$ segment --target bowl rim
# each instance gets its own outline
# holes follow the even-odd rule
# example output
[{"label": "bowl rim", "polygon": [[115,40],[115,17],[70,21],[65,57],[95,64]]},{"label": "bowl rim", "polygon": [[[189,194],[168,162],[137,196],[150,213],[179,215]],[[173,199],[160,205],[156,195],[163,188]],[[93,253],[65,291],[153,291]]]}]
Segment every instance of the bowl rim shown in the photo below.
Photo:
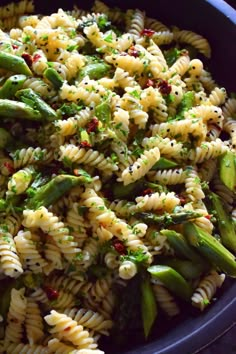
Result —
[{"label": "bowl rim", "polygon": [[225,1],[221,0],[205,0],[205,2],[209,3],[211,6],[215,8],[219,11],[224,15],[225,15],[227,19],[231,22],[236,25],[236,9],[235,9],[227,3]]}]

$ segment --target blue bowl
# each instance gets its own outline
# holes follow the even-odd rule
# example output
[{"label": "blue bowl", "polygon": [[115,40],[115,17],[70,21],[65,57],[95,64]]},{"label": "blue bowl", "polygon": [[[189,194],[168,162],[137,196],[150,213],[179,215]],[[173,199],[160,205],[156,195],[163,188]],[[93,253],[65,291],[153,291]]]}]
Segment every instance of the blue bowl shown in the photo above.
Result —
[{"label": "blue bowl", "polygon": [[[196,1],[182,0],[158,0],[154,1],[148,0],[144,1],[130,0],[123,1],[109,0],[104,0],[107,5],[120,7],[124,9],[138,7],[145,10],[148,16],[153,17],[167,24],[172,24],[184,29],[192,30],[206,37],[210,42],[212,49],[212,57],[207,64],[213,74],[213,76],[220,85],[224,86],[227,90],[236,92],[236,11],[222,0],[200,0]],[[147,344],[140,345],[131,350],[127,350],[122,353],[131,354],[190,354],[196,351],[217,337],[233,324],[236,319],[236,282],[232,282],[228,280],[222,290],[218,300],[204,312],[196,316],[184,316],[173,329],[173,324],[170,330],[165,332],[160,338],[150,340]],[[36,13],[50,13],[60,7],[67,9],[71,8],[76,1],[68,1],[59,0],[55,2],[50,2],[35,0],[36,6]],[[78,5],[87,8],[91,7],[92,2],[88,0],[85,2],[81,1]],[[114,353],[114,349],[110,353]]]}]

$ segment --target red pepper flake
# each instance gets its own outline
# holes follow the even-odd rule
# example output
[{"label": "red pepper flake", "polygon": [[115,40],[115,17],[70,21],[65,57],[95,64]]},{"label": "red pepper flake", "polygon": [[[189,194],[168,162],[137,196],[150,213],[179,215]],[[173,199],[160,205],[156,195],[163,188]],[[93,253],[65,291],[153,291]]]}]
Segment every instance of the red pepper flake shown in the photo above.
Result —
[{"label": "red pepper flake", "polygon": [[113,242],[113,246],[118,253],[122,255],[126,254],[126,249],[123,243],[119,240],[115,239]]},{"label": "red pepper flake", "polygon": [[162,95],[166,95],[170,94],[171,90],[171,85],[169,85],[167,81],[162,79],[158,79],[157,86]]},{"label": "red pepper flake", "polygon": [[22,56],[22,57],[25,61],[28,66],[31,67],[33,62],[33,59],[31,55],[27,53],[23,53]]},{"label": "red pepper flake", "polygon": [[154,30],[150,29],[143,29],[140,33],[141,36],[151,37],[155,32]]},{"label": "red pepper flake", "polygon": [[154,80],[150,79],[148,79],[145,85],[145,87],[154,87],[155,85],[155,84]]},{"label": "red pepper flake", "polygon": [[6,169],[7,169],[10,174],[13,174],[15,171],[13,164],[9,162],[4,162],[3,164]]},{"label": "red pepper flake", "polygon": [[13,49],[18,49],[20,47],[14,44],[12,46]]},{"label": "red pepper flake", "polygon": [[131,46],[128,51],[128,54],[131,56],[135,57],[139,57],[140,53],[140,51],[139,51],[134,47],[136,46]]},{"label": "red pepper flake", "polygon": [[33,57],[33,62],[34,62],[38,61],[41,57],[41,55],[39,54],[35,54]]},{"label": "red pepper flake", "polygon": [[153,192],[154,191],[150,188],[148,188],[144,190],[142,194],[143,196],[152,194]]},{"label": "red pepper flake", "polygon": [[211,219],[211,215],[209,214],[204,217],[209,220]]},{"label": "red pepper flake", "polygon": [[59,292],[51,287],[47,286],[46,285],[43,289],[45,292],[49,300],[49,301],[53,301],[57,299],[59,296]]},{"label": "red pepper flake", "polygon": [[81,141],[79,145],[80,145],[81,148],[90,148],[93,146],[87,141]]},{"label": "red pepper flake", "polygon": [[64,331],[68,331],[72,328],[69,326],[65,328]]},{"label": "red pepper flake", "polygon": [[91,132],[95,132],[97,129],[99,124],[99,120],[95,117],[88,123],[87,128],[86,130],[89,135]]}]

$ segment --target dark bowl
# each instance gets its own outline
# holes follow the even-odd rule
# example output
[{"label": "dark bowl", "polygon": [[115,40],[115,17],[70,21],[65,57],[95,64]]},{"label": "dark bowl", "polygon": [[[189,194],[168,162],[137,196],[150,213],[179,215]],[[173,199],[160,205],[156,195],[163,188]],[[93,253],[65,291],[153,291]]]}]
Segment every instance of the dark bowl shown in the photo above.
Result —
[{"label": "dark bowl", "polygon": [[[196,1],[184,0],[152,0],[140,1],[128,0],[124,1],[104,0],[108,5],[120,7],[124,9],[138,7],[145,10],[148,16],[156,18],[164,23],[176,25],[183,29],[193,30],[206,37],[209,41],[212,47],[212,58],[207,64],[218,83],[226,87],[227,90],[236,92],[236,11],[228,5],[223,0],[200,0]],[[194,314],[183,315],[180,320],[170,323],[169,331],[161,330],[161,336],[159,335],[150,340],[147,344],[137,345],[123,352],[127,354],[190,354],[198,350],[225,331],[236,321],[236,282],[232,282],[228,280],[220,293],[217,301],[204,312],[198,315]],[[66,0],[68,1],[59,0],[54,2],[35,0],[36,6],[36,12],[49,13],[60,7],[64,9],[70,9],[75,1]],[[86,0],[78,3],[77,5],[89,9],[93,1]],[[115,352],[113,347],[112,354]]]}]

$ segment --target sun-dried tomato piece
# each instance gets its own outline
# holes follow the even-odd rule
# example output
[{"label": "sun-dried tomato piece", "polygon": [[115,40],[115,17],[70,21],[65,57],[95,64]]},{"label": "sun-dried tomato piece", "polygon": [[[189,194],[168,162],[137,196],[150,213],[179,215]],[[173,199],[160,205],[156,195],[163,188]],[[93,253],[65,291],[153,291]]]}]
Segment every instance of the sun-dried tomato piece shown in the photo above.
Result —
[{"label": "sun-dried tomato piece", "polygon": [[37,62],[41,57],[41,55],[39,54],[35,54],[33,57],[33,62]]},{"label": "sun-dried tomato piece", "polygon": [[122,255],[126,254],[126,248],[124,244],[123,245],[122,241],[115,239],[113,242],[113,246],[118,253]]},{"label": "sun-dried tomato piece", "polygon": [[95,117],[93,118],[92,119],[89,123],[88,123],[86,131],[87,131],[87,133],[95,132],[97,129],[99,124],[99,120]]},{"label": "sun-dried tomato piece", "polygon": [[171,86],[166,80],[158,79],[157,86],[162,95],[166,95],[170,94],[172,88],[171,87]]},{"label": "sun-dried tomato piece", "polygon": [[151,37],[155,32],[154,30],[150,29],[144,29],[139,33],[143,36]]},{"label": "sun-dried tomato piece", "polygon": [[33,59],[31,55],[27,53],[24,53],[21,55],[22,57],[25,61],[28,66],[31,67],[33,62]]},{"label": "sun-dried tomato piece", "polygon": [[59,296],[59,292],[51,287],[47,286],[46,285],[43,289],[45,292],[49,300],[52,301],[56,300]]}]

